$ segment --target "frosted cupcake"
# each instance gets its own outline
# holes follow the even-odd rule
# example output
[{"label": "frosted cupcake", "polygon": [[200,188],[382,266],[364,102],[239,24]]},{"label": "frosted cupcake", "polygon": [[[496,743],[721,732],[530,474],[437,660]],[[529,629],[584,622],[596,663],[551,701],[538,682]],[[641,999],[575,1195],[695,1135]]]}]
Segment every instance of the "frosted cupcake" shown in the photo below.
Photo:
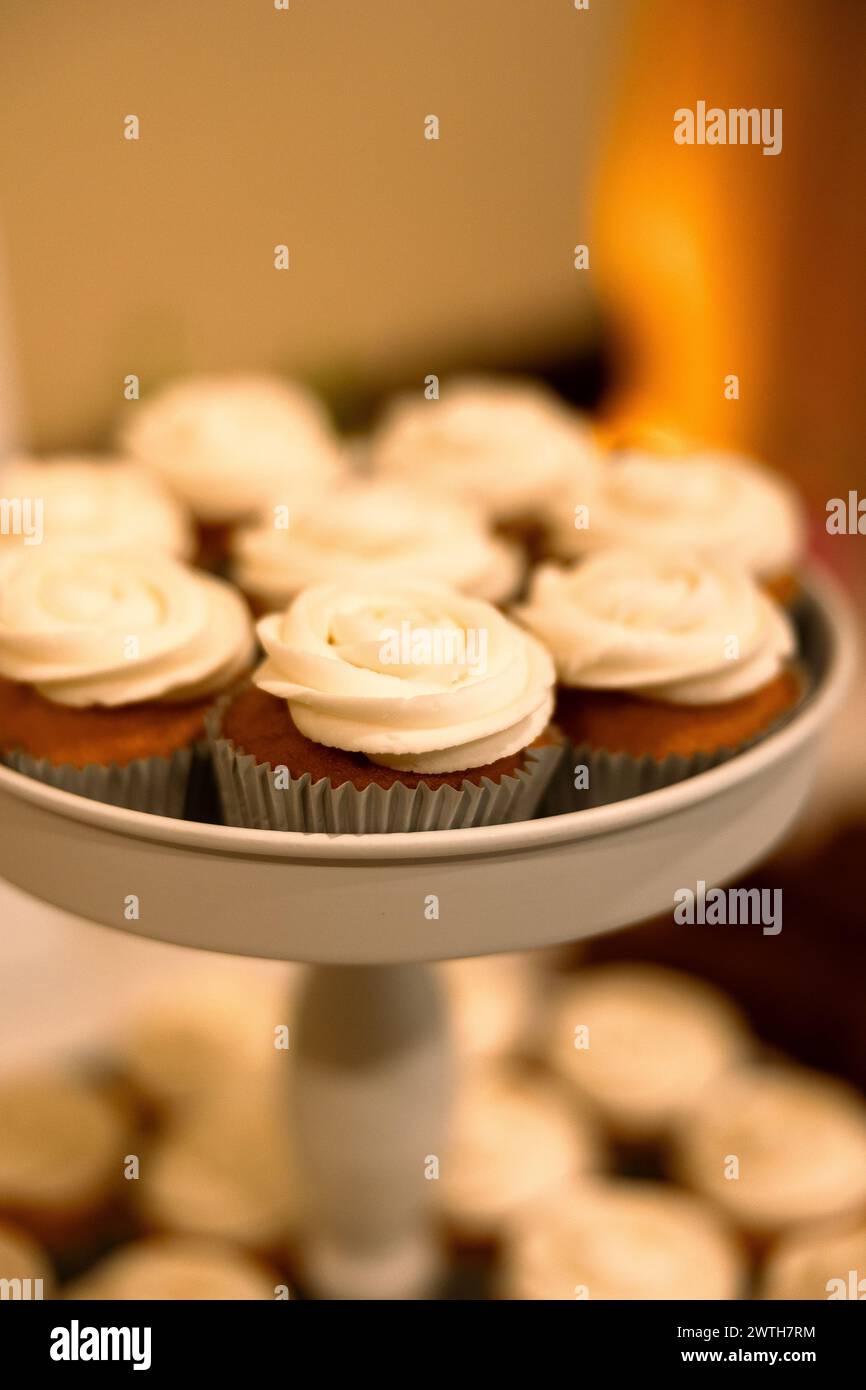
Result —
[{"label": "frosted cupcake", "polygon": [[866,1219],[855,1223],[823,1225],[790,1235],[779,1243],[767,1263],[760,1285],[760,1296],[769,1300],[866,1300]]},{"label": "frosted cupcake", "polygon": [[621,1140],[640,1143],[669,1132],[712,1080],[748,1053],[749,1033],[738,1011],[723,995],[699,979],[651,965],[613,964],[584,969],[574,980],[562,986],[551,1013],[548,1059],[551,1065]]},{"label": "frosted cupcake", "polygon": [[224,557],[233,528],[256,519],[277,500],[289,508],[300,498],[338,479],[343,465],[337,443],[318,398],[300,384],[266,376],[237,374],[190,377],[173,383],[149,399],[128,408],[129,421],[121,433],[122,448],[161,478],[166,487],[189,508],[199,525],[203,558],[215,563]]},{"label": "frosted cupcake", "polygon": [[503,1255],[501,1297],[518,1300],[726,1300],[740,1297],[744,1275],[741,1254],[721,1221],[694,1197],[659,1184],[598,1180],[581,1184],[544,1202],[527,1208],[511,1223],[510,1238]]},{"label": "frosted cupcake", "polygon": [[381,475],[421,481],[483,509],[489,520],[519,537],[534,539],[546,520],[551,503],[565,490],[572,491],[590,478],[599,462],[590,428],[579,415],[543,387],[533,382],[506,378],[466,378],[444,383],[440,400],[428,400],[420,393],[401,397],[391,406],[371,443],[372,468]]},{"label": "frosted cupcake", "polygon": [[107,458],[103,460],[65,456],[46,460],[14,459],[0,471],[0,490],[7,501],[20,503],[23,526],[0,535],[1,547],[65,544],[79,550],[136,549],[187,560],[194,549],[192,529],[186,508],[168,493],[156,479],[140,466],[123,459]]},{"label": "frosted cupcake", "polygon": [[491,1242],[500,1234],[504,1222],[526,1203],[556,1191],[579,1174],[598,1168],[600,1160],[597,1134],[588,1119],[568,1103],[566,1094],[546,1075],[503,1065],[487,1063],[468,1068],[460,1079],[450,1142],[443,1157],[437,1192],[448,1223],[462,1240],[473,1244]]},{"label": "frosted cupcake", "polygon": [[128,1018],[114,1042],[115,1061],[145,1107],[165,1122],[185,1113],[189,1105],[218,1097],[228,1086],[259,1081],[278,1059],[268,1020],[279,1021],[302,973],[300,967],[269,967],[264,975],[249,975],[256,962],[232,962],[234,977],[229,981],[222,970],[213,972],[208,965],[196,966],[189,977],[148,995]]},{"label": "frosted cupcake", "polygon": [[113,1252],[64,1291],[64,1298],[68,1300],[144,1301],[244,1301],[273,1300],[283,1287],[274,1272],[245,1252],[218,1240],[166,1237],[136,1241]]},{"label": "frosted cupcake", "polygon": [[303,587],[324,582],[419,579],[449,584],[464,593],[498,603],[514,595],[523,577],[523,563],[519,550],[489,533],[480,517],[468,506],[404,484],[359,480],[303,504],[287,517],[277,508],[274,516],[239,533],[234,547],[233,576],[259,613],[285,606]]},{"label": "frosted cupcake", "polygon": [[796,1066],[775,1064],[739,1068],[714,1081],[684,1119],[678,1145],[678,1167],[683,1179],[726,1211],[747,1232],[764,1238],[798,1225],[866,1210],[866,1105],[855,1091],[835,1079]]},{"label": "frosted cupcake", "polygon": [[147,1149],[133,1196],[136,1213],[144,1228],[152,1231],[220,1237],[264,1253],[279,1250],[293,1224],[298,1203],[294,1155],[285,1114],[284,1077],[252,1072],[244,1076],[234,1075],[227,1085],[191,1105],[187,1113],[177,1116]]},{"label": "frosted cupcake", "polygon": [[458,1057],[472,1060],[500,1058],[531,1051],[536,1038],[542,1009],[542,981],[534,959],[524,952],[453,960],[438,967],[447,993],[455,1048]]},{"label": "frosted cupcake", "polygon": [[552,652],[560,683],[555,720],[569,740],[568,777],[559,779],[557,809],[566,810],[631,796],[674,782],[720,762],[770,730],[793,707],[802,690],[802,678],[794,663],[797,647],[793,626],[784,611],[742,570],[718,568],[688,555],[667,557],[655,552],[608,550],[570,568],[541,566],[533,577],[527,602],[516,615]]},{"label": "frosted cupcake", "polygon": [[662,456],[647,451],[627,450],[613,455],[593,476],[592,487],[562,498],[554,513],[551,545],[555,554],[566,561],[609,548],[650,548],[668,556],[689,550],[711,564],[743,568],[785,603],[794,596],[804,547],[804,524],[797,496],[787,482],[755,462],[730,453],[712,451]]},{"label": "frosted cupcake", "polygon": [[216,772],[226,820],[230,824],[279,829],[354,833],[451,828],[516,820],[531,816],[559,759],[561,742],[548,725],[553,703],[553,667],[545,648],[488,604],[437,585],[408,581],[402,584],[357,583],[304,589],[285,611],[261,619],[257,631],[267,655],[250,688],[237,695],[211,725]]},{"label": "frosted cupcake", "polygon": [[11,1076],[0,1082],[0,1217],[22,1226],[51,1249],[92,1242],[102,1229],[122,1191],[124,1159],[129,1141],[128,1116],[100,1090],[76,1075],[59,1070],[54,1073],[36,1073]]},{"label": "frosted cupcake", "polygon": [[164,815],[182,815],[198,746],[203,744],[205,710],[253,663],[254,639],[250,617],[242,598],[227,585],[164,557],[139,552],[98,554],[50,546],[0,557],[0,752],[6,764],[37,779],[93,799]]}]

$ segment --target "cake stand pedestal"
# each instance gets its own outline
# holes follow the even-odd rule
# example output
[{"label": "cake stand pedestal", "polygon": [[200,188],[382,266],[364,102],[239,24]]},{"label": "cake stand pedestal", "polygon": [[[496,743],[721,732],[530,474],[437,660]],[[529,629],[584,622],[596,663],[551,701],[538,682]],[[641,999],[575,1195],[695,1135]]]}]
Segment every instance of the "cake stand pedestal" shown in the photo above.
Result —
[{"label": "cake stand pedestal", "polygon": [[677,888],[724,883],[764,856],[784,835],[807,796],[817,759],[820,734],[832,717],[847,682],[854,647],[850,618],[835,588],[815,576],[801,604],[801,635],[812,682],[809,695],[785,726],[737,758],[683,783],[618,804],[517,824],[464,830],[360,837],[275,833],[169,820],[88,801],[0,767],[0,874],[26,891],[84,918],[142,936],[209,950],[312,963],[290,1049],[294,1054],[291,1102],[306,1188],[302,1278],[314,1293],[333,1298],[418,1297],[436,1290],[438,1250],[428,1202],[443,1148],[449,1084],[447,1031],[428,961],[537,947],[585,938],[671,909]]}]

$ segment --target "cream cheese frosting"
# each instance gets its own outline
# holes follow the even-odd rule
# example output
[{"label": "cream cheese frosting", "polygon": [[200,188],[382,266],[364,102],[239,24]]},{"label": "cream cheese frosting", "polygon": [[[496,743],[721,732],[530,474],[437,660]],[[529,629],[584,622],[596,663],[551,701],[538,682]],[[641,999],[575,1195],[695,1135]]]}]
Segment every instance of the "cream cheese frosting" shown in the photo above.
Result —
[{"label": "cream cheese frosting", "polygon": [[0,675],[9,680],[32,685],[49,700],[68,706],[117,706],[152,700],[180,701],[198,698],[223,688],[250,664],[255,651],[251,620],[243,599],[229,585],[165,557],[138,553],[94,553],[47,547],[0,556]]},{"label": "cream cheese frosting", "polygon": [[662,701],[692,705],[730,701],[753,692],[777,676],[796,651],[796,635],[788,617],[744,570],[713,566],[689,554],[665,556],[659,552],[615,550],[604,551],[568,569],[544,564],[534,574],[527,603],[518,608],[517,617],[545,643],[553,656],[561,683],[571,687],[623,691]]},{"label": "cream cheese frosting", "polygon": [[549,1061],[574,1088],[577,1095],[625,1137],[641,1139],[669,1128],[701,1093],[708,1082],[748,1054],[749,1032],[735,1007],[722,995],[699,979],[651,965],[618,963],[582,970],[573,982],[562,985],[550,1014]]},{"label": "cream cheese frosting", "polygon": [[227,1242],[200,1238],[165,1236],[138,1240],[113,1251],[64,1290],[64,1298],[76,1300],[139,1301],[239,1301],[272,1300],[280,1283],[269,1269],[246,1252]]},{"label": "cream cheese frosting", "polygon": [[[651,548],[670,554],[688,549],[715,564],[740,567],[763,579],[793,572],[800,561],[804,545],[804,526],[796,495],[787,482],[759,464],[731,453],[715,451],[663,457],[647,451],[627,450],[612,456],[592,477],[591,486],[564,492],[554,515],[553,549],[565,559],[613,546]],[[575,509],[586,506],[586,516]]]},{"label": "cream cheese frosting", "polygon": [[276,499],[288,506],[304,495],[337,479],[343,468],[342,456],[324,412],[315,396],[298,383],[254,375],[188,377],[170,385],[151,399],[130,407],[131,420],[120,436],[125,450],[160,476],[168,488],[188,505],[199,520],[208,523],[234,523],[256,517]]},{"label": "cream cheese frosting", "polygon": [[60,1070],[9,1075],[0,1082],[0,1208],[7,1212],[77,1214],[105,1196],[108,1190],[122,1182],[122,1158],[129,1139],[127,1117],[95,1086],[71,1072]]},{"label": "cream cheese frosting", "polygon": [[280,514],[238,534],[234,549],[234,577],[243,590],[272,607],[281,606],[307,585],[351,578],[416,578],[446,583],[470,595],[496,602],[512,597],[522,578],[523,566],[518,549],[491,535],[473,509],[422,489],[396,483],[360,480],[303,503],[289,515],[285,527],[275,523],[286,520]]},{"label": "cream cheese frosting", "polygon": [[543,388],[531,382],[501,378],[466,378],[444,383],[440,400],[429,400],[420,395],[398,397],[389,410],[370,444],[373,469],[378,473],[418,480],[480,506],[492,520],[501,522],[538,514],[564,487],[573,490],[598,467],[598,452],[591,432],[580,415]]},{"label": "cream cheese frosting", "polygon": [[547,725],[552,709],[553,664],[543,646],[488,604],[439,585],[410,581],[404,583],[324,585],[302,591],[284,612],[266,616],[257,627],[267,658],[253,678],[261,689],[287,701],[291,717],[302,734],[320,744],[365,754],[371,761],[400,770],[430,773],[468,770],[516,753],[531,744]]},{"label": "cream cheese frosting", "polygon": [[445,1211],[461,1229],[491,1233],[506,1217],[525,1203],[557,1190],[572,1177],[599,1166],[598,1138],[591,1124],[570,1106],[566,1096],[550,1078],[489,1062],[465,1069],[460,1081],[450,1143],[442,1161],[439,1190]]},{"label": "cream cheese frosting", "polygon": [[510,1238],[503,1255],[503,1297],[520,1300],[698,1300],[733,1299],[740,1295],[744,1272],[740,1255],[721,1221],[691,1195],[658,1184],[619,1180],[585,1180],[544,1202],[530,1205],[511,1223]]},{"label": "cream cheese frosting", "polygon": [[135,547],[188,559],[193,549],[191,528],[186,510],[146,470],[125,459],[62,456],[43,460],[23,458],[10,460],[0,471],[0,493],[6,499],[16,499],[28,508],[34,523],[38,506],[39,536],[5,531],[0,536],[0,546],[66,544],[79,548],[124,550]]},{"label": "cream cheese frosting", "polygon": [[691,1185],[712,1198],[751,1231],[771,1232],[802,1222],[818,1221],[866,1207],[866,1105],[855,1091],[836,1079],[792,1064],[760,1064],[734,1069],[708,1087],[684,1119],[678,1147],[680,1172]]}]

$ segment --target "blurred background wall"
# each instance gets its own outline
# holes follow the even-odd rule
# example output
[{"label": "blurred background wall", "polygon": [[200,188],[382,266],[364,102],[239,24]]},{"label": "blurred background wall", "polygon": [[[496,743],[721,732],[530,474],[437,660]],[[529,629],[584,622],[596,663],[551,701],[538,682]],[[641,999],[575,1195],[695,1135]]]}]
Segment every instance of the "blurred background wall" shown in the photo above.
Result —
[{"label": "blurred background wall", "polygon": [[[98,441],[121,403],[123,376],[138,371],[144,388],[157,376],[194,367],[272,366],[363,391],[460,362],[501,362],[576,349],[592,330],[589,277],[574,272],[572,246],[589,238],[589,198],[627,42],[628,2],[579,13],[566,1],[487,0],[357,4],[347,0],[292,0],[288,11],[276,11],[272,0],[38,0],[30,5],[3,0],[0,118],[0,220],[13,281],[12,300],[28,439],[41,448]],[[274,246],[289,246],[290,270],[274,270]],[[123,138],[128,113],[140,118],[140,141]],[[424,139],[425,116],[441,120],[439,141]]]}]

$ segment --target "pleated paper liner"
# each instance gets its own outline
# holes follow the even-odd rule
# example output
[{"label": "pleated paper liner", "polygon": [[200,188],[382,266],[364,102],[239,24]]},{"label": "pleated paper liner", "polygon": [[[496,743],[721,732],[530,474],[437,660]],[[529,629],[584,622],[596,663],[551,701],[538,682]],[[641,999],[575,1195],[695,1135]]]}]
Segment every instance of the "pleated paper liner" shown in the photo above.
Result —
[{"label": "pleated paper liner", "polygon": [[[626,753],[594,748],[588,744],[575,745],[567,738],[562,759],[551,780],[540,809],[542,815],[548,816],[601,806],[628,799],[678,783],[721,764],[740,754],[783,726],[800,707],[806,691],[805,686],[800,699],[764,730],[739,744],[690,755],[672,754],[660,760],[648,755],[639,758]],[[575,787],[575,768],[587,768],[582,780],[588,782],[585,787]]]},{"label": "pleated paper liner", "polygon": [[179,749],[169,757],[159,756],[137,759],[125,764],[89,764],[82,768],[67,764],[56,764],[21,751],[6,752],[2,760],[6,765],[33,779],[86,798],[128,809],[183,819],[189,802],[192,817],[197,818],[198,801],[206,796],[209,756],[207,744]]},{"label": "pleated paper liner", "polygon": [[424,784],[413,788],[396,782],[389,790],[374,784],[360,790],[349,782],[335,787],[326,777],[313,782],[311,774],[288,778],[288,786],[276,785],[273,767],[237,750],[231,742],[218,736],[218,714],[213,712],[207,723],[212,731],[211,749],[225,823],[248,828],[340,834],[392,833],[462,828],[532,819],[561,757],[561,743],[528,748],[525,755],[526,767],[495,782],[485,777],[477,784],[466,779],[460,788],[441,786],[434,790]]}]

